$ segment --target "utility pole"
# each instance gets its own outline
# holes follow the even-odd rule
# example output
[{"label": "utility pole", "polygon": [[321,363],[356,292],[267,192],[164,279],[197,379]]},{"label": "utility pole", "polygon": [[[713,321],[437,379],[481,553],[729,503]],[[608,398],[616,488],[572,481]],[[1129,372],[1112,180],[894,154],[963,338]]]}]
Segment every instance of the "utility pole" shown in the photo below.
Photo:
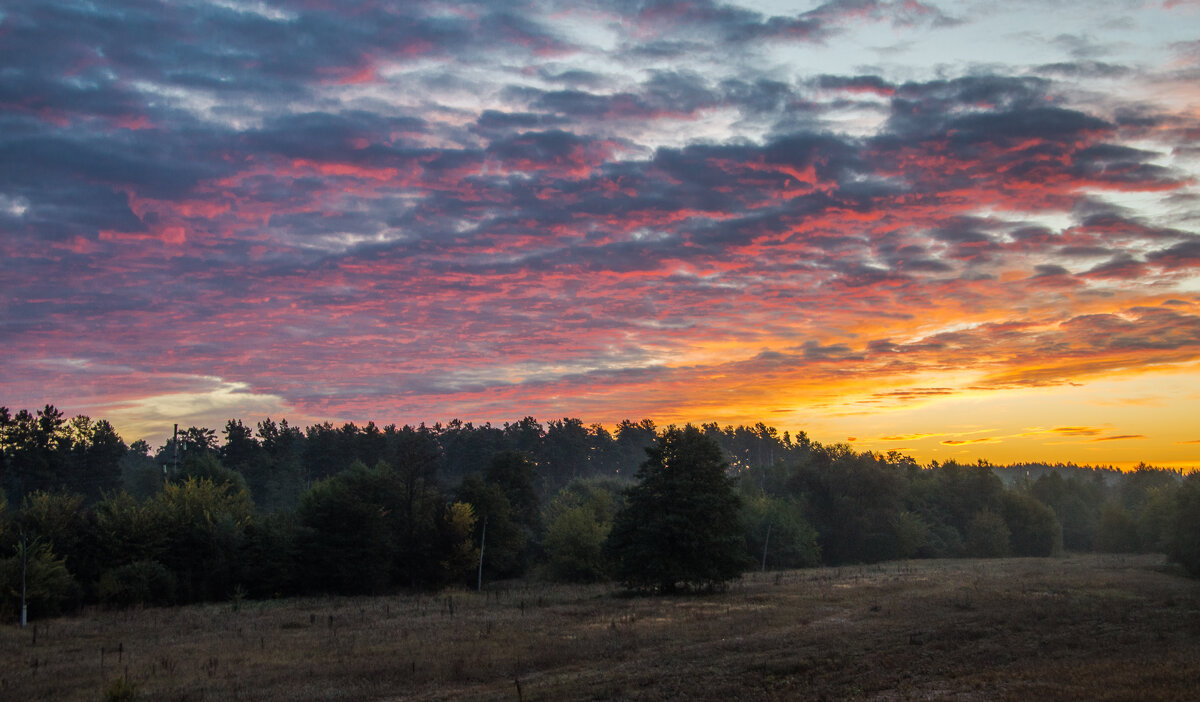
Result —
[{"label": "utility pole", "polygon": [[765,573],[767,556],[770,535],[773,524],[769,522],[764,543],[761,571]]}]

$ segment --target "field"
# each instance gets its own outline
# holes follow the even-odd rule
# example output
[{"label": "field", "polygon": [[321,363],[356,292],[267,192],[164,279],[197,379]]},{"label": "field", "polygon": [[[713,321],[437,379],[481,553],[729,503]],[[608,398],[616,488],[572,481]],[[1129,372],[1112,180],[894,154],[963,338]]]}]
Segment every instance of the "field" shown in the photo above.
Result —
[{"label": "field", "polygon": [[100,700],[113,682],[125,677],[143,700],[363,700],[756,699],[987,700],[997,699],[1180,700],[1200,696],[1200,583],[1180,577],[1156,556],[1071,556],[1062,558],[907,562],[748,575],[723,594],[664,598],[622,598],[609,586],[564,586],[510,583],[484,594],[463,591],[421,596],[299,599],[127,611],[98,611],[0,630],[0,700]]}]

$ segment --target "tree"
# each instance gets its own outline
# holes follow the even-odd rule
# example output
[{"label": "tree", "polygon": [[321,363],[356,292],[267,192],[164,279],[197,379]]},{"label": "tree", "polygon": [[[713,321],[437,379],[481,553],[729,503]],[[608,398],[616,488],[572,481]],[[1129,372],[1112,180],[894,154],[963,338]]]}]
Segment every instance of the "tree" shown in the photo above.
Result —
[{"label": "tree", "polygon": [[1008,556],[1011,549],[1009,529],[1002,516],[989,509],[984,509],[975,515],[968,525],[966,534],[967,550],[969,555],[974,557],[991,558]]},{"label": "tree", "polygon": [[522,575],[527,565],[529,544],[528,530],[523,527],[508,497],[500,485],[487,481],[481,473],[472,473],[463,479],[457,490],[458,501],[471,506],[475,519],[473,523],[473,543],[478,544],[486,532],[486,539],[483,572],[486,579],[514,577]]},{"label": "tree", "polygon": [[237,583],[238,554],[253,507],[249,495],[244,488],[230,483],[217,483],[207,478],[188,477],[184,482],[168,484],[153,499],[156,520],[161,526],[167,547],[158,560],[176,575],[179,589],[178,594],[183,601],[199,601],[227,598]]},{"label": "tree", "polygon": [[747,564],[740,518],[740,500],[726,471],[727,467],[718,444],[689,424],[685,429],[669,428],[647,452],[648,457],[638,470],[638,483],[627,490],[627,504],[616,516],[607,543],[617,576],[629,588],[670,593],[678,589],[717,588],[738,577]]},{"label": "tree", "polygon": [[1175,494],[1175,503],[1172,517],[1174,526],[1168,547],[1168,554],[1173,561],[1179,563],[1194,577],[1200,577],[1200,473],[1192,473],[1184,481]]},{"label": "tree", "polygon": [[307,587],[314,590],[347,594],[374,594],[382,592],[390,585],[395,530],[388,505],[395,503],[394,477],[388,469],[370,469],[357,461],[348,471],[314,484],[301,498],[297,513],[300,524],[305,530],[300,550],[303,567],[307,570]]},{"label": "tree", "polygon": [[1053,554],[1062,547],[1061,526],[1053,510],[1030,495],[1017,492],[1006,492],[1003,497],[1002,515],[1010,534],[1010,542],[1013,554],[1017,556],[1045,557]]},{"label": "tree", "polygon": [[817,533],[804,516],[802,505],[795,498],[758,495],[745,499],[743,511],[746,526],[745,541],[749,556],[767,567],[775,568],[799,568],[817,566],[820,562],[820,551]]},{"label": "tree", "polygon": [[582,582],[602,580],[608,577],[610,571],[604,548],[615,514],[620,507],[620,483],[612,479],[575,479],[559,492],[545,510],[546,531],[545,546],[550,573],[555,579]]},{"label": "tree", "polygon": [[1118,502],[1110,502],[1102,505],[1095,542],[1096,549],[1101,552],[1118,553],[1131,553],[1139,550],[1139,545],[1136,520],[1126,507]]}]

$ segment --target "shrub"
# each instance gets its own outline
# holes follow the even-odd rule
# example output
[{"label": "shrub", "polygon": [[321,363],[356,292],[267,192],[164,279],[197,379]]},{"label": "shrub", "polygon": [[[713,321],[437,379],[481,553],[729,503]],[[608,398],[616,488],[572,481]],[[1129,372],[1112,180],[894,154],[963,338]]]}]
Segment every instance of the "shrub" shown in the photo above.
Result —
[{"label": "shrub", "polygon": [[100,578],[97,595],[102,603],[109,606],[124,607],[136,605],[170,605],[175,599],[176,579],[169,569],[159,562],[150,560],[141,560],[106,571]]}]

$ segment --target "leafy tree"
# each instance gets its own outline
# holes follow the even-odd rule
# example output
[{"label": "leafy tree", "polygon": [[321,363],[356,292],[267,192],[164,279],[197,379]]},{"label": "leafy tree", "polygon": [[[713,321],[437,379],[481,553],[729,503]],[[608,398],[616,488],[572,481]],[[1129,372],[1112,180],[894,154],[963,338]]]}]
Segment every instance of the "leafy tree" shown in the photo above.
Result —
[{"label": "leafy tree", "polygon": [[1099,516],[1100,505],[1104,502],[1102,486],[1098,482],[1085,480],[1080,476],[1062,477],[1059,472],[1049,472],[1036,479],[1030,487],[1030,494],[1053,509],[1061,525],[1063,547],[1070,551],[1088,551],[1093,548]]},{"label": "leafy tree", "polygon": [[902,500],[907,484],[904,469],[879,460],[871,454],[855,454],[849,446],[839,445],[813,450],[811,460],[797,466],[792,481],[792,491],[805,497],[806,516],[817,531],[822,556],[830,563],[875,562],[899,557],[901,553],[895,526],[904,507]]},{"label": "leafy tree", "polygon": [[14,416],[9,415],[7,409],[0,413],[0,446],[5,454],[3,482],[3,489],[18,503],[26,494],[39,490],[52,490],[61,478],[71,442],[62,413],[50,404],[34,414],[22,409]]},{"label": "leafy tree", "polygon": [[620,475],[623,470],[626,479],[645,458],[647,449],[651,447],[658,438],[657,430],[653,421],[649,419],[644,419],[637,423],[627,420],[622,420],[617,426],[615,436],[615,444],[614,453],[618,456],[616,474]]},{"label": "leafy tree", "polygon": [[69,452],[66,469],[59,478],[57,486],[83,495],[85,503],[92,504],[100,500],[104,493],[117,489],[122,481],[121,460],[128,448],[107,419],[94,422],[89,418],[81,415],[72,419],[67,425]]},{"label": "leafy tree", "polygon": [[573,479],[582,477],[588,472],[591,449],[591,438],[588,430],[579,419],[565,418],[560,421],[552,421],[548,423],[546,432],[539,451],[539,463],[543,468],[543,479],[546,483],[547,490],[552,492]]},{"label": "leafy tree", "polygon": [[302,457],[305,450],[305,437],[298,428],[290,427],[285,418],[277,423],[269,418],[258,424],[257,432],[265,459],[265,464],[257,478],[248,479],[256,505],[261,512],[294,510],[306,488],[305,473]]},{"label": "leafy tree", "polygon": [[980,558],[994,558],[1007,556],[1011,553],[1010,532],[1008,527],[1001,515],[986,508],[975,515],[968,525],[966,536],[966,546],[968,555]]},{"label": "leafy tree", "polygon": [[252,521],[247,525],[243,546],[239,554],[241,582],[250,597],[266,598],[290,595],[302,591],[299,568],[301,541],[301,529],[294,513],[282,511],[268,514]]},{"label": "leafy tree", "polygon": [[1101,509],[1095,544],[1098,551],[1113,553],[1131,553],[1139,550],[1139,544],[1136,519],[1124,505],[1115,501],[1104,504]]},{"label": "leafy tree", "polygon": [[248,489],[245,478],[238,472],[224,466],[215,452],[206,451],[202,452],[190,452],[181,465],[181,474],[172,482],[179,484],[191,480],[206,480],[220,486],[227,486],[234,493],[244,492],[249,495]]},{"label": "leafy tree", "polygon": [[555,579],[579,582],[590,582],[607,578],[610,572],[610,565],[604,550],[604,545],[620,505],[620,484],[612,480],[577,480],[567,484],[547,507],[545,513],[546,529],[545,546],[550,573]]},{"label": "leafy tree", "polygon": [[682,587],[687,589],[720,587],[739,576],[747,564],[740,520],[740,500],[726,471],[719,445],[689,424],[685,429],[669,428],[647,452],[648,457],[637,472],[638,483],[627,490],[625,507],[616,515],[607,544],[618,577],[629,588],[670,593]]},{"label": "leafy tree", "polygon": [[743,520],[746,526],[745,540],[748,556],[756,562],[764,562],[764,551],[766,565],[773,568],[799,568],[817,566],[820,562],[820,551],[816,531],[805,518],[802,504],[794,498],[760,495],[743,500]]},{"label": "leafy tree", "polygon": [[95,533],[98,561],[106,568],[115,568],[138,561],[155,560],[162,557],[170,545],[167,540],[165,516],[157,501],[151,499],[139,500],[123,492],[108,497],[94,508],[96,524]]},{"label": "leafy tree", "polygon": [[385,504],[391,502],[395,489],[393,478],[386,470],[370,469],[357,461],[348,471],[316,483],[302,496],[297,513],[300,524],[305,528],[301,549],[301,561],[308,580],[307,587],[312,590],[352,594],[382,593],[390,585],[395,534]]},{"label": "leafy tree", "polygon": [[121,473],[121,486],[126,492],[140,499],[151,497],[162,489],[165,475],[164,464],[158,464],[150,454],[150,448],[146,440],[139,440],[131,444],[128,450],[120,460],[119,465]]},{"label": "leafy tree", "polygon": [[1002,515],[1010,534],[1010,543],[1013,554],[1017,556],[1050,556],[1061,548],[1061,526],[1053,510],[1031,496],[1020,492],[1010,491],[1004,494],[1002,501]]},{"label": "leafy tree", "polygon": [[534,466],[525,453],[514,451],[506,451],[494,456],[484,475],[486,481],[500,488],[512,508],[514,520],[527,530],[526,538],[531,541],[537,538],[540,531],[540,501],[535,484]]},{"label": "leafy tree", "polygon": [[450,484],[458,484],[469,474],[479,471],[486,466],[494,455],[504,450],[507,442],[503,430],[488,424],[477,426],[454,419],[443,428],[437,436],[443,451],[444,479]]},{"label": "leafy tree", "polygon": [[515,577],[523,574],[528,564],[529,532],[517,517],[508,497],[499,485],[486,481],[482,474],[474,473],[465,477],[458,488],[458,501],[470,505],[476,518],[474,526],[473,543],[479,544],[486,535],[484,550],[484,576],[489,579]]},{"label": "leafy tree", "polygon": [[1168,554],[1173,561],[1180,564],[1194,577],[1200,577],[1200,473],[1192,473],[1183,482],[1175,494],[1175,504],[1172,512],[1173,522],[1172,535],[1169,543]]},{"label": "leafy tree", "polygon": [[1168,553],[1175,525],[1176,496],[1180,488],[1175,482],[1165,485],[1153,487],[1147,491],[1135,516],[1140,550],[1145,552]]},{"label": "leafy tree", "polygon": [[390,506],[395,516],[395,546],[399,580],[411,587],[434,584],[442,579],[439,566],[440,550],[444,545],[441,539],[445,518],[446,501],[437,485],[437,472],[441,456],[441,450],[434,433],[425,427],[414,428],[406,426],[398,430],[390,425],[382,434],[385,443],[383,448],[394,463],[395,496],[396,504]]},{"label": "leafy tree", "polygon": [[461,581],[467,573],[474,571],[477,565],[479,553],[474,541],[473,536],[477,519],[472,505],[462,502],[454,502],[446,506],[445,521],[445,540],[441,563],[445,583]]},{"label": "leafy tree", "polygon": [[18,542],[16,552],[10,558],[0,559],[0,618],[10,621],[19,616],[21,605],[22,557],[24,553],[26,603],[30,618],[58,615],[65,605],[78,599],[78,585],[67,568],[64,560],[56,555],[49,544],[37,539]]},{"label": "leafy tree", "polygon": [[98,575],[98,563],[95,545],[95,519],[91,511],[83,508],[83,495],[39,491],[26,496],[22,506],[18,522],[20,529],[27,539],[45,544],[62,560],[72,575],[82,584],[91,585]]},{"label": "leafy tree", "polygon": [[206,478],[189,477],[182,483],[166,485],[152,502],[156,520],[161,526],[166,546],[158,560],[173,572],[178,580],[179,596],[185,601],[200,601],[228,598],[237,582],[239,562],[238,553],[242,545],[245,527],[250,521],[253,507],[249,495],[244,489],[230,483],[216,483]]},{"label": "leafy tree", "polygon": [[121,607],[154,605],[161,606],[169,605],[174,602],[177,582],[175,576],[165,565],[153,560],[140,560],[108,570],[100,578],[97,589],[99,602],[109,606]]}]

